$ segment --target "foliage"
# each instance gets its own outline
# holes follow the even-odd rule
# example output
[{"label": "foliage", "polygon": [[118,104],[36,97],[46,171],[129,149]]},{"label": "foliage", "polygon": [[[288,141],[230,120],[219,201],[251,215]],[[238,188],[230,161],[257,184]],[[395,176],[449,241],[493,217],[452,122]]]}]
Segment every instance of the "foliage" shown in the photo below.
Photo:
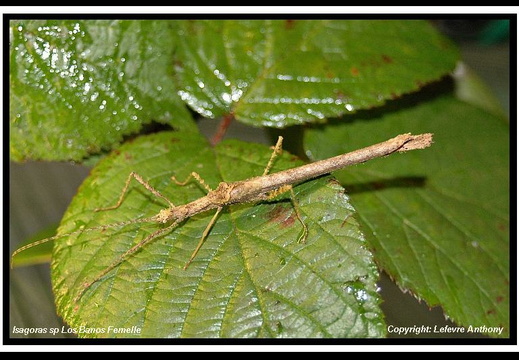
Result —
[{"label": "foliage", "polygon": [[[58,312],[72,328],[105,328],[105,333],[77,333],[81,336],[212,337],[384,337],[385,326],[376,283],[380,269],[389,273],[400,286],[432,305],[441,305],[447,315],[462,326],[504,326],[508,337],[509,278],[508,125],[501,118],[455,98],[452,88],[428,86],[448,77],[459,57],[456,48],[426,21],[278,20],[136,21],[132,20],[11,21],[10,27],[10,135],[11,159],[20,161],[29,159],[86,161],[112,151],[98,162],[65,214],[59,234],[152,215],[167,205],[135,182],[118,210],[92,212],[115,203],[130,171],[136,171],[177,205],[204,196],[204,189],[192,182],[183,187],[170,183],[172,174],[181,179],[196,170],[213,189],[220,181],[238,180],[262,174],[272,150],[262,146],[230,139],[211,147],[198,132],[187,105],[198,115],[213,118],[232,115],[236,120],[257,127],[285,127],[304,124],[304,150],[313,159],[328,157],[381,141],[403,132],[434,132],[436,142],[431,149],[379,160],[334,174],[348,192],[327,176],[296,186],[295,191],[310,233],[306,244],[297,243],[302,228],[287,197],[257,204],[236,204],[222,213],[193,264],[186,270],[181,270],[213,214],[199,214],[143,248],[92,286],[77,304],[73,299],[83,284],[161,224],[136,224],[59,238],[55,245],[51,267]],[[274,171],[297,166],[301,162],[286,153],[276,160]],[[142,136],[152,122],[160,122],[175,130]],[[117,334],[107,332],[108,327],[139,327],[141,333]]]}]

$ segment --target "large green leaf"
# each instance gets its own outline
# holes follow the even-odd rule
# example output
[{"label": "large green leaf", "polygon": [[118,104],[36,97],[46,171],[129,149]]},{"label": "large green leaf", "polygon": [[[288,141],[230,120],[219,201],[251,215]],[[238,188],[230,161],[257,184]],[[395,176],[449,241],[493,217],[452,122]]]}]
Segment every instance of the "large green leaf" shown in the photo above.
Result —
[{"label": "large green leaf", "polygon": [[179,26],[179,41],[175,56],[181,97],[195,110],[206,117],[215,117],[232,112],[238,120],[249,124],[280,127],[308,122],[322,121],[326,118],[380,105],[387,100],[418,89],[425,84],[438,79],[453,70],[458,56],[456,49],[426,21],[336,20],[260,20],[222,21],[182,21]]},{"label": "large green leaf", "polygon": [[13,160],[37,159],[52,160],[79,160],[108,149],[127,136],[137,132],[146,124],[153,120],[181,128],[192,127],[190,115],[177,95],[172,79],[172,55],[174,39],[170,22],[161,21],[99,20],[11,20],[10,25],[10,152]]},{"label": "large green leaf", "polygon": [[[187,270],[183,269],[214,212],[201,213],[181,224],[178,228],[148,244],[90,287],[76,304],[73,299],[82,288],[82,284],[91,280],[129,248],[160,227],[156,224],[134,224],[117,228],[84,232],[79,235],[65,236],[56,242],[52,265],[53,286],[59,314],[79,336],[125,337],[379,337],[385,334],[376,283],[378,274],[343,190],[331,177],[327,176],[296,186],[294,190],[309,234],[305,244],[298,242],[302,227],[287,196],[256,204],[236,204],[222,212],[202,248]],[[110,206],[116,202],[129,172],[136,171],[155,188],[179,205],[204,196],[205,190],[195,181],[182,187],[171,182],[172,174],[182,179],[194,170],[214,189],[220,181],[234,181],[262,174],[272,151],[268,147],[229,140],[212,149],[201,136],[194,133],[177,133],[165,132],[139,138],[98,163],[79,190],[63,219],[59,232],[63,233],[153,215],[167,205],[133,180],[123,204],[116,210],[93,212],[95,208]],[[273,172],[302,163],[287,153],[276,159]],[[140,333],[114,334],[109,327],[138,328]],[[104,333],[87,333],[85,329],[93,329]]]},{"label": "large green leaf", "polygon": [[[453,69],[457,56],[454,47],[425,21],[263,20],[224,21],[76,20],[18,20],[10,22],[10,147],[12,159],[79,160],[112,148],[126,136],[139,132],[144,125],[154,120],[182,128],[192,127],[191,117],[177,94],[203,116],[214,117],[232,112],[239,120],[250,124],[282,127],[307,122],[320,121],[325,118],[379,105],[387,100],[418,89],[422,85],[439,78]],[[178,88],[174,85],[172,73],[178,71]]]},{"label": "large green leaf", "polygon": [[348,191],[375,254],[376,260],[397,282],[404,289],[409,290],[431,306],[442,305],[445,314],[464,327],[504,327],[503,337],[510,335],[509,308],[510,303],[509,222],[509,131],[507,123],[501,119],[448,95],[415,104],[411,101],[397,104],[389,111],[356,117],[348,122],[330,124],[323,128],[310,130],[306,135],[306,147],[313,158],[321,159],[380,140],[401,132],[434,132],[434,145],[425,151],[370,162],[364,166],[339,172],[335,174]]}]

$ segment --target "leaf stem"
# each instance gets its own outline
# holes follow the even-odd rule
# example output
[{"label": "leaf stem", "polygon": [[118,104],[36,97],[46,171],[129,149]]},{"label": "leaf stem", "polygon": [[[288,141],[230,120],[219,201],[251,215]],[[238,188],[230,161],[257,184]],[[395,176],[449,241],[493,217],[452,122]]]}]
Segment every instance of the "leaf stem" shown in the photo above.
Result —
[{"label": "leaf stem", "polygon": [[234,114],[232,112],[223,116],[223,117],[216,132],[210,141],[212,146],[214,146],[220,142],[222,140],[226,133],[228,128],[232,122],[234,118]]}]

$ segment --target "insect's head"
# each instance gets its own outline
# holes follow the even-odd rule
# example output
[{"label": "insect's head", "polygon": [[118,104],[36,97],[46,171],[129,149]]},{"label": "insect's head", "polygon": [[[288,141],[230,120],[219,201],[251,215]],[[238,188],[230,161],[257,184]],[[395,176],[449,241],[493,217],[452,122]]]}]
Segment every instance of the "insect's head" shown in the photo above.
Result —
[{"label": "insect's head", "polygon": [[165,208],[167,209],[162,209],[155,217],[157,221],[161,223],[165,223],[169,221],[174,217],[173,213],[173,209],[175,208]]}]

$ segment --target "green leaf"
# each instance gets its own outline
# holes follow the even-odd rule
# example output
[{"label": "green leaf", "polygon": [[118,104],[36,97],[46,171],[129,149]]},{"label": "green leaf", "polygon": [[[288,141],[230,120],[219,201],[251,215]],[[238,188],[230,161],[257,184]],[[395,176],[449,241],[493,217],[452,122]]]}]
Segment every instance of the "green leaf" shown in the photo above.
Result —
[{"label": "green leaf", "polygon": [[[305,244],[297,242],[303,228],[287,195],[257,204],[238,204],[228,207],[222,212],[197,256],[186,270],[182,269],[195,248],[214,212],[201,213],[187,220],[171,232],[152,241],[90,287],[76,304],[73,300],[85,282],[91,281],[122,254],[161,226],[157,224],[138,224],[83,232],[79,235],[66,236],[56,241],[52,266],[53,285],[59,315],[83,337],[382,337],[385,333],[376,284],[378,274],[343,189],[328,175],[294,188],[304,222],[310,230]],[[82,185],[64,217],[59,232],[63,234],[80,229],[151,216],[167,206],[133,179],[123,204],[116,210],[94,212],[93,209],[115,204],[130,172],[135,171],[175,204],[180,205],[204,196],[206,191],[194,180],[184,186],[177,185],[169,179],[173,175],[182,180],[195,170],[213,190],[220,181],[235,181],[262,174],[273,150],[264,146],[226,140],[213,148],[198,134],[164,132],[139,138],[100,161]],[[272,172],[300,165],[300,161],[286,153],[277,158]],[[117,328],[139,328],[141,333],[114,333],[109,326]],[[100,333],[88,333],[86,329],[97,329]]]},{"label": "green leaf", "polygon": [[10,24],[10,148],[11,158],[18,161],[29,159],[60,160],[81,160],[91,155],[110,149],[125,137],[135,133],[152,120],[180,128],[193,127],[190,115],[177,95],[173,84],[171,67],[174,38],[170,22],[160,21],[100,20],[12,20]]},{"label": "green leaf", "polygon": [[309,122],[323,121],[327,117],[332,117],[380,105],[388,100],[418,89],[427,83],[438,79],[452,71],[458,58],[457,50],[426,21],[308,20],[261,20],[221,21],[180,21],[178,47],[176,51],[176,68],[181,97],[196,111],[207,117],[216,117],[232,112],[238,120],[252,125],[281,127]]},{"label": "green leaf", "polygon": [[[361,224],[374,251],[377,263],[394,278],[401,288],[409,290],[432,306],[441,305],[446,315],[465,327],[504,327],[502,338],[509,335],[510,276],[509,251],[509,128],[501,119],[447,95],[424,101],[413,97],[379,112],[356,117],[349,122],[336,123],[308,131],[305,136],[307,149],[312,158],[321,159],[363,146],[403,132],[419,133],[434,132],[434,145],[426,150],[374,161],[360,167],[334,173],[347,190],[358,213]],[[486,333],[491,336],[500,336],[493,333]]]},{"label": "green leaf", "polygon": [[506,114],[503,110],[503,108],[495,94],[482,79],[478,76],[476,72],[467,65],[463,63],[459,63],[456,70],[453,74],[455,81],[455,85],[456,97],[493,114],[509,121]]}]

